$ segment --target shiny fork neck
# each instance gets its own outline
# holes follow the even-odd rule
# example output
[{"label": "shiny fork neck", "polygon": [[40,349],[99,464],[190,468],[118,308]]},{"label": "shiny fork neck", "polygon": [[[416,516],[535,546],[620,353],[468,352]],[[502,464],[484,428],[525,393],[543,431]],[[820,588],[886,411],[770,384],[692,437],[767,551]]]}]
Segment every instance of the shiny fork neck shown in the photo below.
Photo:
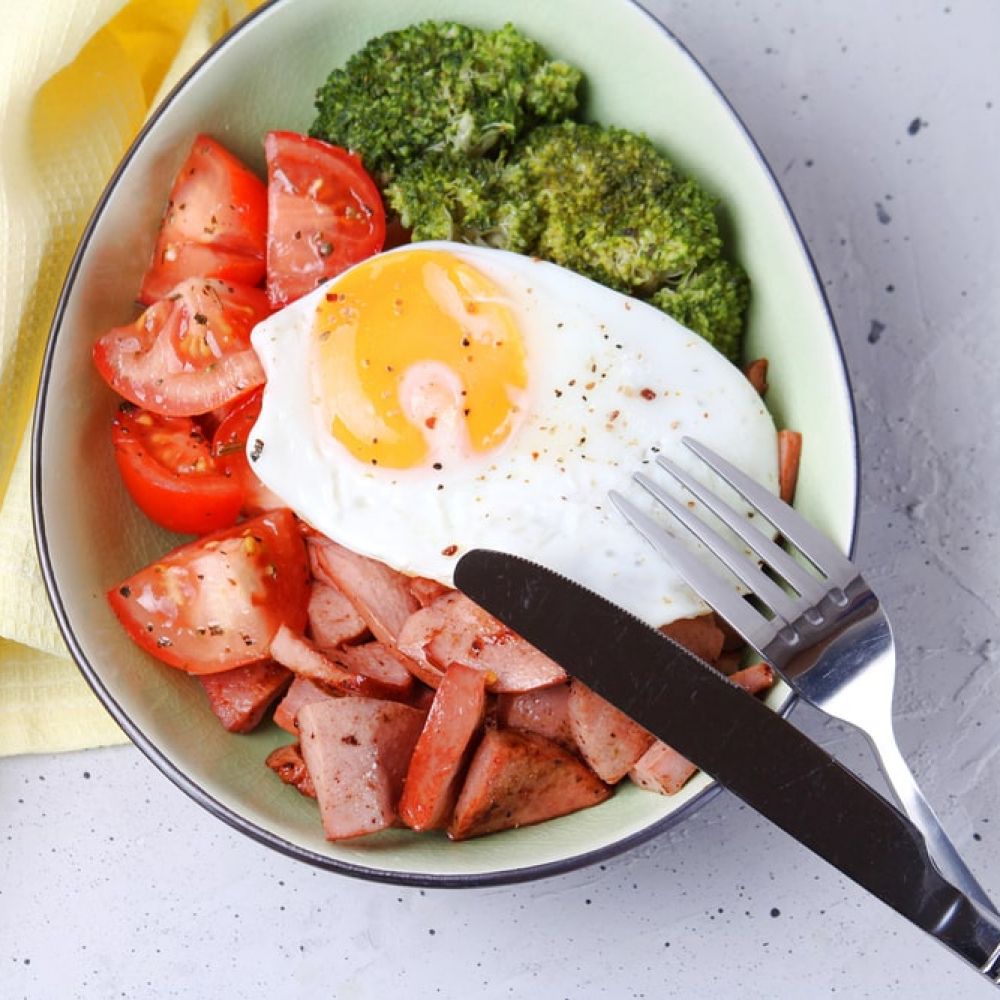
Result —
[{"label": "shiny fork neck", "polygon": [[[852,721],[863,706],[844,704],[852,700],[852,682],[865,676],[864,702],[871,704],[873,679],[878,677],[876,705],[871,706],[875,713],[891,709],[894,671],[886,668],[885,659],[894,657],[894,643],[890,625],[875,595],[859,574],[841,590],[831,592],[816,606],[785,627],[760,651],[804,698],[819,708]],[[880,721],[884,716],[880,714],[874,717]]]}]

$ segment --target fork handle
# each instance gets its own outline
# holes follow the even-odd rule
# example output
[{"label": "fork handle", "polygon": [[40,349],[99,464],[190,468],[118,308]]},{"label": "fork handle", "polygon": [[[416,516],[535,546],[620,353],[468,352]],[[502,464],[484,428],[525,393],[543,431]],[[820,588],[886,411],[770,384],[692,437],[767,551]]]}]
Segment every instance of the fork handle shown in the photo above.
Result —
[{"label": "fork handle", "polygon": [[875,751],[884,775],[898,804],[923,835],[932,860],[944,876],[981,907],[996,916],[1000,916],[997,908],[964,862],[917,783],[897,744],[891,729],[886,738],[877,741],[870,733],[866,733]]}]

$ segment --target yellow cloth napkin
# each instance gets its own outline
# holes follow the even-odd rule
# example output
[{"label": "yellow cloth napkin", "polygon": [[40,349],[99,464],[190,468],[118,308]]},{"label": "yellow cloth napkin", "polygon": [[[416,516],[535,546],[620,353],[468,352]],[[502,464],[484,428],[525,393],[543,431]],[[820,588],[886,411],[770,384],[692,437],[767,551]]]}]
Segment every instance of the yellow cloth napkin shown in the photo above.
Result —
[{"label": "yellow cloth napkin", "polygon": [[125,736],[95,698],[66,652],[45,595],[34,548],[29,497],[30,422],[45,339],[59,291],[79,235],[112,170],[151,109],[204,50],[260,0],[35,0],[7,5],[0,41],[0,450],[0,755],[72,749],[126,742]]}]

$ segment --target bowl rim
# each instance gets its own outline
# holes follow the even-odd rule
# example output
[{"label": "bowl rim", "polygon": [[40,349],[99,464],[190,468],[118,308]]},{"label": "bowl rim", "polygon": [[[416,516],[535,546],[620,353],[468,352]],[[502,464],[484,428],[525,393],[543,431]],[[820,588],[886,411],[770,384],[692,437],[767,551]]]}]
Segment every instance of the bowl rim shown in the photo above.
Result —
[{"label": "bowl rim", "polygon": [[[515,884],[559,875],[612,858],[665,832],[707,804],[723,789],[715,780],[669,815],[608,845],[539,864],[472,874],[439,874],[402,871],[354,863],[315,852],[254,823],[218,799],[175,765],[137,725],[103,682],[78,641],[59,592],[47,539],[42,497],[42,440],[45,422],[45,406],[58,339],[70,295],[97,224],[120,179],[149,132],[190,83],[226,46],[272,9],[293,0],[268,0],[230,28],[186,71],[142,125],[109,178],[84,228],[64,280],[47,336],[34,409],[31,439],[31,501],[35,546],[47,595],[66,646],[91,689],[137,748],[182,791],[218,819],[252,839],[287,856],[325,870],[378,883],[430,888],[473,888]],[[652,28],[663,35],[704,79],[745,140],[794,235],[832,333],[844,399],[850,419],[850,449],[853,460],[853,498],[848,552],[853,557],[858,539],[860,499],[860,457],[857,410],[843,346],[830,304],[809,246],[777,178],[759,146],[730,100],[686,45],[637,0],[621,0],[644,16]],[[777,712],[786,718],[798,703],[799,697],[791,691]]]}]

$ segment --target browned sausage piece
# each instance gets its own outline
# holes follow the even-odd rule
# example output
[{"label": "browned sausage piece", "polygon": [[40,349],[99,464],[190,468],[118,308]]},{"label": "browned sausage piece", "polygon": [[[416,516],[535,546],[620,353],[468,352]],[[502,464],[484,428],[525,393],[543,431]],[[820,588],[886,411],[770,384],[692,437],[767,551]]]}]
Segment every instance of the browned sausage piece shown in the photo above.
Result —
[{"label": "browned sausage piece", "polygon": [[324,700],[337,696],[318,686],[311,681],[301,676],[295,676],[290,687],[284,697],[274,710],[273,721],[280,727],[298,737],[299,731],[295,721],[298,712],[304,705],[314,701]]},{"label": "browned sausage piece", "polygon": [[761,358],[750,362],[744,370],[746,377],[753,387],[761,396],[765,395],[768,389],[767,377],[769,364],[767,358]]},{"label": "browned sausage piece", "polygon": [[292,675],[285,667],[270,660],[266,660],[217,673],[198,677],[208,697],[211,709],[226,729],[231,732],[244,733],[251,731],[259,724],[270,705],[275,702],[291,683]]},{"label": "browned sausage piece", "polygon": [[[642,788],[668,795],[677,793],[697,770],[696,766],[674,749],[658,739],[639,759],[629,772],[630,779]],[[774,673],[771,667],[764,663],[757,663],[733,674],[730,679],[752,695],[767,689],[774,683]]]},{"label": "browned sausage piece", "polygon": [[381,685],[387,697],[391,696],[395,700],[407,700],[412,693],[414,682],[413,678],[404,662],[392,647],[378,642],[370,642],[355,646],[347,646],[330,654],[337,663],[347,667],[350,671],[371,679]]},{"label": "browned sausage piece", "polygon": [[730,676],[740,669],[744,656],[744,650],[735,650],[731,651],[724,651],[713,665],[720,673]]},{"label": "browned sausage piece", "polygon": [[311,778],[302,756],[299,744],[292,744],[275,749],[266,759],[265,764],[273,770],[284,783],[294,786],[302,794],[309,797],[316,798],[316,792]]},{"label": "browned sausage piece", "polygon": [[497,699],[497,717],[501,726],[537,733],[572,751],[577,750],[569,718],[569,684],[559,684],[551,687],[515,694],[500,694]]},{"label": "browned sausage piece", "polygon": [[399,807],[400,817],[405,824],[418,831],[441,828],[447,825],[457,796],[459,780],[469,747],[482,726],[485,710],[485,676],[481,671],[456,662],[447,669],[438,688],[411,758]]},{"label": "browned sausage piece", "polygon": [[660,631],[692,653],[709,663],[714,663],[722,653],[725,639],[725,634],[719,625],[713,612],[686,619],[679,619],[660,627]]},{"label": "browned sausage piece", "polygon": [[551,685],[565,680],[566,674],[561,667],[462,594],[453,590],[411,616],[400,632],[398,647],[413,663],[411,670],[427,684],[436,687],[446,666],[459,661],[487,673],[487,689],[499,693],[518,692]]},{"label": "browned sausage piece", "polygon": [[447,833],[454,840],[466,839],[495,831],[537,823],[597,804],[605,800],[611,791],[576,757],[552,742],[536,734],[507,729],[487,731],[473,758]]},{"label": "browned sausage piece", "polygon": [[395,697],[397,689],[378,680],[352,671],[344,662],[338,662],[340,652],[332,651],[329,655],[320,651],[304,637],[282,624],[271,643],[270,651],[273,658],[300,676],[333,693],[350,694],[372,697]]},{"label": "browned sausage piece", "polygon": [[799,432],[788,430],[778,431],[779,479],[779,496],[785,503],[792,503],[795,494],[802,448],[802,436]]},{"label": "browned sausage piece", "polygon": [[768,689],[774,684],[775,676],[773,668],[768,663],[758,662],[732,674],[729,679],[741,687],[751,695],[755,695]]},{"label": "browned sausage piece", "polygon": [[676,794],[697,771],[697,767],[686,758],[666,743],[657,740],[639,759],[629,772],[630,779],[642,788],[665,795]]},{"label": "browned sausage piece", "polygon": [[575,742],[585,761],[602,780],[610,784],[620,781],[640,757],[648,750],[654,739],[651,734],[610,703],[574,678],[570,683],[568,709],[571,728]]},{"label": "browned sausage piece", "polygon": [[314,535],[308,538],[311,564],[315,576],[321,580],[335,585],[351,602],[379,641],[395,644],[402,625],[419,606],[409,587],[409,578],[382,563],[353,552],[321,536]]},{"label": "browned sausage piece", "polygon": [[409,582],[410,591],[419,603],[422,608],[434,602],[439,597],[451,591],[449,588],[435,580],[423,577],[412,577]]},{"label": "browned sausage piece", "polygon": [[331,648],[360,639],[368,632],[368,626],[351,603],[337,587],[320,581],[313,581],[308,607],[308,624],[311,638],[320,648]]},{"label": "browned sausage piece", "polygon": [[302,752],[316,791],[325,833],[329,840],[339,840],[371,833],[390,827],[396,822],[398,802],[411,755],[424,723],[424,714],[409,706],[396,702],[357,697],[335,699],[307,704],[298,713]]}]

